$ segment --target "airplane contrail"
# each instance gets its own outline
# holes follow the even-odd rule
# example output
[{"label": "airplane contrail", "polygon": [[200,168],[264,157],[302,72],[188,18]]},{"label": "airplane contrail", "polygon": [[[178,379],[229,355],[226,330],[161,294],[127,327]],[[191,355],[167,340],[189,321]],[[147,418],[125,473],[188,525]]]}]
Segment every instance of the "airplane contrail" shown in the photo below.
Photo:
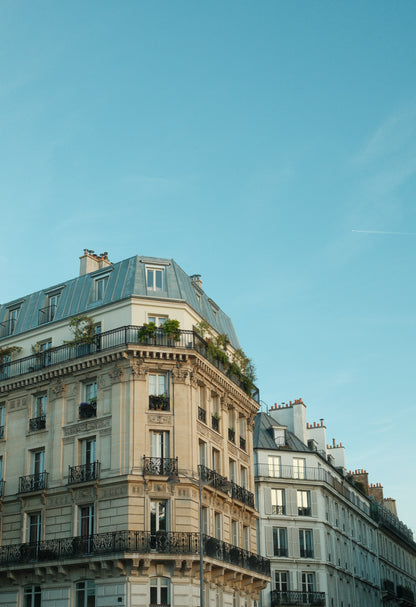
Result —
[{"label": "airplane contrail", "polygon": [[377,234],[394,235],[416,235],[416,233],[398,232],[388,231],[368,230],[360,230],[352,229],[352,232],[359,233]]}]

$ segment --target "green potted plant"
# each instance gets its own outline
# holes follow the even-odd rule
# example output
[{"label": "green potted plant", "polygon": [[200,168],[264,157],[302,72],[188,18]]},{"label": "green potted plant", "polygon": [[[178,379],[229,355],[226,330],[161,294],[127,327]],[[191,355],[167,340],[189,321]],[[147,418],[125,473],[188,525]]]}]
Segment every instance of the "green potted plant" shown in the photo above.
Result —
[{"label": "green potted plant", "polygon": [[139,342],[147,344],[151,343],[155,343],[156,330],[157,330],[155,322],[145,323],[145,324],[139,328],[138,332],[138,336]]},{"label": "green potted plant", "polygon": [[69,324],[70,329],[73,334],[73,339],[65,342],[69,347],[77,347],[79,356],[90,352],[90,347],[96,340],[96,325],[93,318],[87,315],[81,315],[72,318]]},{"label": "green potted plant", "polygon": [[175,341],[179,341],[181,336],[180,323],[178,320],[167,318],[163,325],[163,332],[170,340]]}]

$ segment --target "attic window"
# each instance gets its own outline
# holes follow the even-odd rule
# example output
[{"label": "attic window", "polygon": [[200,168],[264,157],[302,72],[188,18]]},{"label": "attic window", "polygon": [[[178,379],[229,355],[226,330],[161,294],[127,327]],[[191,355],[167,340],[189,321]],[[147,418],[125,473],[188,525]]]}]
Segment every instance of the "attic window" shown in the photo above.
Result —
[{"label": "attic window", "polygon": [[99,276],[101,277],[95,279],[94,282],[94,301],[102,301],[104,298],[109,276],[107,275],[105,276]]},{"label": "attic window", "polygon": [[150,291],[162,291],[164,287],[164,268],[152,267],[146,267],[146,273],[147,289]]}]

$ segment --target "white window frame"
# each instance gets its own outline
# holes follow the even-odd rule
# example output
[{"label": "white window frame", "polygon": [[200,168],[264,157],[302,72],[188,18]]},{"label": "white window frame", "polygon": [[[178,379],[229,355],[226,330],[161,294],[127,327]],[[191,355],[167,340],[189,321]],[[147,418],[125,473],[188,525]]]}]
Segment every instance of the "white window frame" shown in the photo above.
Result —
[{"label": "white window frame", "polygon": [[149,513],[150,517],[150,524],[149,526],[151,533],[166,532],[170,531],[170,500],[151,500],[150,503]]},{"label": "white window frame", "polygon": [[147,316],[147,322],[149,323],[153,323],[155,324],[157,328],[162,328],[168,318],[168,316],[167,315],[149,314]]},{"label": "white window frame", "polygon": [[[311,494],[310,490],[305,490],[301,489],[301,490],[297,489],[297,501],[298,515],[303,516],[312,516],[311,505]],[[309,513],[305,514],[305,509]]]},{"label": "white window frame", "polygon": [[286,592],[290,591],[290,578],[289,571],[285,570],[286,571],[274,571],[274,585],[275,589],[279,592]]},{"label": "white window frame", "polygon": [[[288,552],[288,537],[287,528],[283,527],[272,527],[273,552],[274,556],[287,556]],[[286,554],[279,554],[279,550],[284,550]]]},{"label": "white window frame", "polygon": [[268,458],[269,477],[280,478],[281,476],[281,456],[269,455]]},{"label": "white window frame", "polygon": [[149,395],[161,396],[162,395],[169,396],[169,377],[167,373],[149,373],[149,380],[148,384],[149,388]]},{"label": "white window frame", "polygon": [[306,462],[305,458],[293,458],[293,478],[296,479],[301,479],[301,480],[306,478]]},{"label": "white window frame", "polygon": [[33,585],[23,587],[23,607],[41,607],[42,599],[42,595],[41,586],[36,584],[31,584]]},{"label": "white window frame", "polygon": [[96,590],[95,582],[91,580],[86,580],[84,581],[80,581],[75,584],[76,603],[76,607],[91,607],[91,597],[94,597],[94,604],[95,606]]},{"label": "white window frame", "polygon": [[285,489],[281,488],[271,488],[271,494],[272,514],[279,515],[283,515],[286,513],[285,506]]},{"label": "white window frame", "polygon": [[[36,511],[34,512],[26,512],[26,539],[27,543],[33,544],[37,544],[41,541],[42,537],[42,511]],[[32,533],[34,532],[34,538]]]},{"label": "white window frame", "polygon": [[158,266],[146,266],[146,286],[148,291],[155,292],[159,292],[164,291],[165,275],[165,268]]},{"label": "white window frame", "polygon": [[159,577],[151,577],[149,581],[150,593],[149,599],[151,605],[170,605],[171,585],[170,578],[161,576]]},{"label": "white window frame", "polygon": [[103,301],[108,284],[109,275],[99,276],[99,277],[95,278],[94,283],[94,297],[93,301],[96,302]]}]

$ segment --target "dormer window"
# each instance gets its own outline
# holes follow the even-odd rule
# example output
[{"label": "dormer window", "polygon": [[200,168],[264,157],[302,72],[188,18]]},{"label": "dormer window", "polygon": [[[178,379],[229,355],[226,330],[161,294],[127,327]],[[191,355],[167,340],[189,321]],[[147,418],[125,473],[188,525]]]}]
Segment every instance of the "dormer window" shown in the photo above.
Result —
[{"label": "dormer window", "polygon": [[102,276],[94,281],[94,301],[102,301],[104,298],[109,276],[107,274],[106,276]]},{"label": "dormer window", "polygon": [[60,296],[60,292],[58,293],[50,294],[47,299],[45,307],[39,310],[39,324],[43,324],[54,320],[59,301]]},{"label": "dormer window", "polygon": [[146,267],[146,273],[147,289],[150,291],[162,291],[164,288],[164,268],[150,267]]},{"label": "dormer window", "polygon": [[14,333],[16,325],[20,312],[20,306],[14,307],[9,309],[8,313],[7,318],[2,324],[2,336],[12,335]]}]

